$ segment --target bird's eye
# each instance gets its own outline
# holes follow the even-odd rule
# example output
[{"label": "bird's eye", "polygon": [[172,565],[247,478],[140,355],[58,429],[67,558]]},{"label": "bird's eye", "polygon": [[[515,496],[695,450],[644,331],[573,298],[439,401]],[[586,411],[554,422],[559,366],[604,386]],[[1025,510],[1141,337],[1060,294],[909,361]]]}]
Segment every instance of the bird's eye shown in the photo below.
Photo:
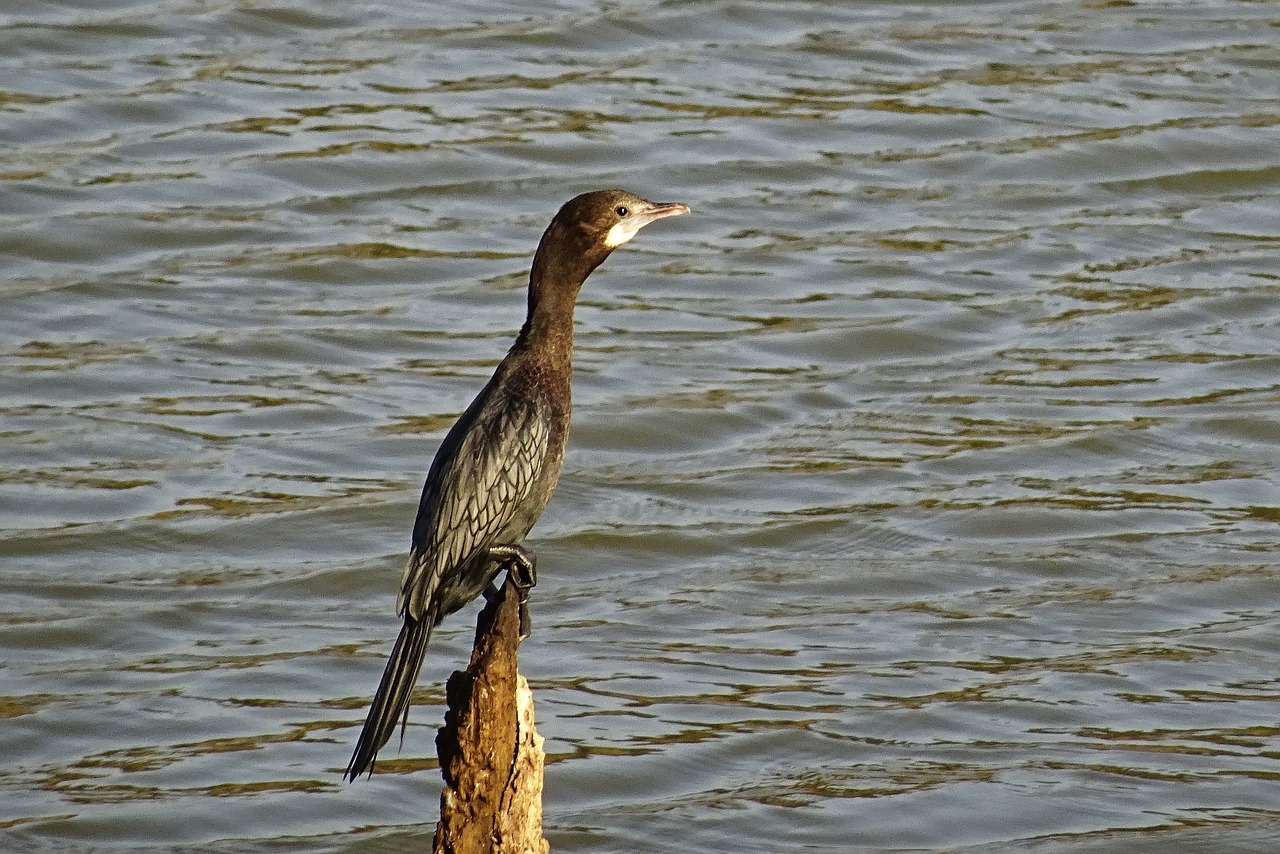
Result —
[{"label": "bird's eye", "polygon": [[620,205],[615,208],[615,213],[620,217],[624,217],[628,216],[630,212],[628,207],[624,205]]}]

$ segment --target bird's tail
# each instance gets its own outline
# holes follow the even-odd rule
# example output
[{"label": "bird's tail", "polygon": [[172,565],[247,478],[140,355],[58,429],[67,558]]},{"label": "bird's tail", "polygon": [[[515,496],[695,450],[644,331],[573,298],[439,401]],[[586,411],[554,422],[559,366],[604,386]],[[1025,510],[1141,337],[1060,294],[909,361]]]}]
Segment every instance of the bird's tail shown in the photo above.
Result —
[{"label": "bird's tail", "polygon": [[408,709],[411,692],[423,662],[432,627],[429,618],[425,616],[422,620],[407,617],[398,637],[373,700],[356,747],[345,774],[347,780],[352,781],[367,769],[370,773],[378,752],[389,740],[395,729],[397,721],[401,719],[407,724]]}]

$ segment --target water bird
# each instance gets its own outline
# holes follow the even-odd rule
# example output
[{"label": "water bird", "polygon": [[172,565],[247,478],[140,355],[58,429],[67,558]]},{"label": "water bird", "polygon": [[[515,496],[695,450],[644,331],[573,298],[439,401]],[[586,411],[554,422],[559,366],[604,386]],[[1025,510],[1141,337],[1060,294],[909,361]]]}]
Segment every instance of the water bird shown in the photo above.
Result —
[{"label": "water bird", "polygon": [[410,554],[398,594],[397,613],[404,619],[344,777],[351,782],[367,770],[372,775],[374,761],[400,721],[403,740],[412,689],[417,679],[432,630],[447,616],[482,594],[495,596],[494,578],[506,566],[525,599],[536,580],[536,557],[521,544],[546,506],[559,479],[570,421],[574,306],[583,282],[615,249],[632,239],[641,228],[659,219],[689,212],[683,203],[653,203],[627,191],[612,189],[584,193],[565,203],[551,221],[536,250],[529,279],[527,317],[515,341],[489,381],[443,439],[427,475],[413,529]]}]

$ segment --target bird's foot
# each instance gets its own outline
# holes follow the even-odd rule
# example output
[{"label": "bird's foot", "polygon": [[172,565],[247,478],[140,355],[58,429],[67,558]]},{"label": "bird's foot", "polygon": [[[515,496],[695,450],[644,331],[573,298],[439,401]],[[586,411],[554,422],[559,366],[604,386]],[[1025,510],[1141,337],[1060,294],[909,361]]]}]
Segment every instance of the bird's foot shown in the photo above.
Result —
[{"label": "bird's foot", "polygon": [[491,557],[502,562],[506,567],[513,582],[523,599],[527,599],[528,591],[537,584],[536,559],[532,552],[520,545],[497,545],[490,547],[489,552]]},{"label": "bird's foot", "polygon": [[537,584],[536,559],[532,552],[520,545],[498,545],[490,548],[490,555],[504,562],[510,578],[518,593],[519,598],[520,640],[527,638],[531,632],[531,619],[528,608],[529,592]]}]

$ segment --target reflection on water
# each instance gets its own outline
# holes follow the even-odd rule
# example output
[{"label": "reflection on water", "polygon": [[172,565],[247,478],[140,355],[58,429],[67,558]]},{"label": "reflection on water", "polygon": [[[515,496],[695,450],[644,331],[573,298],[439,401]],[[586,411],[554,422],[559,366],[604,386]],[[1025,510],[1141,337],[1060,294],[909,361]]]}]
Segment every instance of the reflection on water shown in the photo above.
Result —
[{"label": "reflection on water", "polygon": [[22,3],[3,13],[0,232],[0,659],[3,671],[0,848],[17,850],[392,851],[428,844],[438,790],[433,743],[447,674],[466,658],[472,617],[458,614],[433,641],[404,748],[355,786],[338,781],[396,625],[393,597],[419,487],[436,442],[502,356],[522,315],[527,260],[550,214],[577,191],[614,184],[691,204],[695,215],[618,253],[589,283],[578,313],[577,409],[564,482],[534,537],[543,570],[524,656],[548,749],[547,833],[560,850],[1265,851],[1280,845],[1276,591],[1277,487],[1277,113],[1267,4],[958,6],[690,3],[422,8],[120,2],[83,8]]}]

